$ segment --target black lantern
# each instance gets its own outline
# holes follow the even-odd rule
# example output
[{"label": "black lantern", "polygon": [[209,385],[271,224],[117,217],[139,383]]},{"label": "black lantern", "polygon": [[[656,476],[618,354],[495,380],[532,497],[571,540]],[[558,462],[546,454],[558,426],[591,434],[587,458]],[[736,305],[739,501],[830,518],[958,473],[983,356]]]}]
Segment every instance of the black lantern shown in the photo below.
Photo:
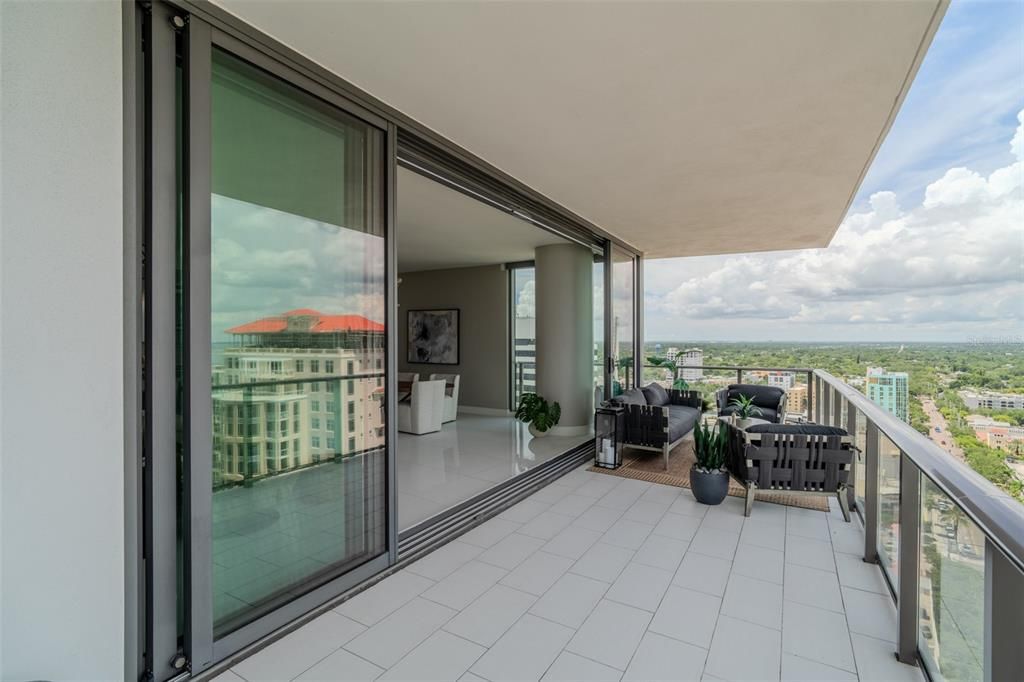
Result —
[{"label": "black lantern", "polygon": [[597,466],[614,469],[621,465],[621,443],[625,425],[625,408],[617,405],[608,405],[599,407],[595,411],[595,462]]}]

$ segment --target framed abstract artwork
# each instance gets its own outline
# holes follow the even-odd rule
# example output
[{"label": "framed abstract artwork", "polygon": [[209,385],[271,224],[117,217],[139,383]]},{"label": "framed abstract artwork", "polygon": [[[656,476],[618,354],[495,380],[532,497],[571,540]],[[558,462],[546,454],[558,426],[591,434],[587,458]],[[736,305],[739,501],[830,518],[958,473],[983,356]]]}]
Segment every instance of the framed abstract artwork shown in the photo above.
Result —
[{"label": "framed abstract artwork", "polygon": [[452,365],[459,365],[459,338],[460,330],[459,309],[438,309],[434,310],[407,310],[408,343],[407,362],[412,363]]}]

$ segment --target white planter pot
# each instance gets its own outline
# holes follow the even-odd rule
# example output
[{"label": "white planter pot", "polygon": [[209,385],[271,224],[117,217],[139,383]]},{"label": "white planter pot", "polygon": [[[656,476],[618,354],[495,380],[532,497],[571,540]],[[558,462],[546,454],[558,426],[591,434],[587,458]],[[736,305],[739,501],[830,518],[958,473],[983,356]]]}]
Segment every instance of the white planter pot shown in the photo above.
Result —
[{"label": "white planter pot", "polygon": [[744,429],[750,426],[753,422],[753,418],[748,418],[744,419],[737,419],[736,423],[739,428]]},{"label": "white planter pot", "polygon": [[532,423],[528,425],[528,429],[531,435],[536,438],[544,437],[548,435],[550,431],[539,431]]}]

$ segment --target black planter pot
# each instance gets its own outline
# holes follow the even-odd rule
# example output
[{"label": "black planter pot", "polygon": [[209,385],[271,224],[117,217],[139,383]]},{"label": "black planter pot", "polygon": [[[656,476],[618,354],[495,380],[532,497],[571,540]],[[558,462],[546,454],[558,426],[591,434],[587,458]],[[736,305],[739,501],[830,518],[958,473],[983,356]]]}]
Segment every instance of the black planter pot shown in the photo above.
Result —
[{"label": "black planter pot", "polygon": [[691,489],[696,500],[701,503],[708,505],[718,505],[724,500],[728,493],[729,483],[729,473],[723,472],[703,473],[695,467],[690,470]]}]

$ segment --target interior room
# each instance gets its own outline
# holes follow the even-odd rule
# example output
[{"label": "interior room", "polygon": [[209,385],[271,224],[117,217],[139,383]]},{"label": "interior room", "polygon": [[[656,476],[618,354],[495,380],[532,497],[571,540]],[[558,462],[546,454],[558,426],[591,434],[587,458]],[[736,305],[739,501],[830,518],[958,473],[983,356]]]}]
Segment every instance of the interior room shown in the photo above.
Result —
[{"label": "interior room", "polygon": [[[595,374],[600,379],[600,367],[594,367],[594,324],[600,339],[601,323],[593,320],[595,272],[599,307],[601,303],[601,270],[592,250],[410,170],[399,167],[397,227],[398,261],[398,397],[397,498],[400,530],[407,530],[513,477],[531,469],[587,441],[590,437]],[[560,403],[562,414],[558,424],[537,436],[513,415],[520,394],[533,391]],[[545,298],[539,291],[555,292]]]}]

